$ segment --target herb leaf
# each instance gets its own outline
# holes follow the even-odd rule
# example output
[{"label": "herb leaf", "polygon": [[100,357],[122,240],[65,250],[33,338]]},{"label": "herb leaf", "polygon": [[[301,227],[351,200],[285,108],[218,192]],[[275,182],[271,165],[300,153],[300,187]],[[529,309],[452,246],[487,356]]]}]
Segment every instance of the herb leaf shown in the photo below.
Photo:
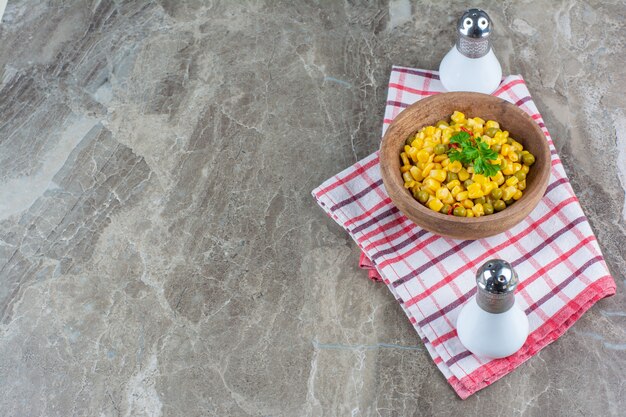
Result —
[{"label": "herb leaf", "polygon": [[475,174],[483,174],[489,177],[495,175],[501,168],[499,164],[491,164],[489,161],[498,159],[498,154],[493,150],[479,137],[471,138],[470,134],[464,131],[461,131],[451,137],[450,142],[453,146],[447,153],[451,161],[459,161],[464,164],[473,165]]}]

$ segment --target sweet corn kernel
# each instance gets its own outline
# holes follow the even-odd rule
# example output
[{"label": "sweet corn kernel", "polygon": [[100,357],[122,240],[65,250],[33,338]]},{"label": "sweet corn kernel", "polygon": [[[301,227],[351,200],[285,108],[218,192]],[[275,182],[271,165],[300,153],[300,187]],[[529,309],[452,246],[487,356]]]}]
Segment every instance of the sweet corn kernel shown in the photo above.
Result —
[{"label": "sweet corn kernel", "polygon": [[428,207],[433,210],[436,211],[440,211],[441,209],[444,205],[439,199],[435,198],[428,203]]},{"label": "sweet corn kernel", "polygon": [[467,188],[468,194],[468,198],[472,199],[479,198],[484,196],[481,186],[479,183],[474,183],[468,186]]},{"label": "sweet corn kernel", "polygon": [[440,182],[443,182],[446,178],[447,175],[445,170],[439,169],[433,169],[429,172],[428,176]]},{"label": "sweet corn kernel", "polygon": [[468,191],[460,191],[462,192],[458,192],[455,197],[456,201],[460,202],[465,200],[468,199]]},{"label": "sweet corn kernel", "polygon": [[409,163],[408,157],[406,152],[402,152],[400,155],[403,165],[410,165],[410,161]]},{"label": "sweet corn kernel", "polygon": [[423,150],[418,151],[417,156],[418,161],[422,163],[426,163],[428,160],[430,155],[429,154],[425,149],[421,149]]},{"label": "sweet corn kernel", "polygon": [[450,162],[449,158],[445,158],[441,163],[442,167],[448,168],[447,167],[449,166]]},{"label": "sweet corn kernel", "polygon": [[457,186],[461,185],[459,180],[453,180],[449,182],[446,185],[449,190],[451,190]]},{"label": "sweet corn kernel", "polygon": [[434,163],[434,167],[433,169],[441,170],[443,168],[441,164],[439,163]]},{"label": "sweet corn kernel", "polygon": [[499,129],[500,127],[498,122],[492,120],[488,120],[485,125],[486,128],[494,128]]},{"label": "sweet corn kernel", "polygon": [[472,207],[472,211],[474,212],[475,217],[479,217],[483,215],[484,215],[484,209],[482,204],[478,203]]},{"label": "sweet corn kernel", "polygon": [[477,125],[481,125],[481,126],[485,124],[485,121],[479,117],[475,117],[472,119]]},{"label": "sweet corn kernel", "polygon": [[512,163],[508,162],[505,166],[504,168],[501,168],[501,172],[505,175],[512,175],[515,173],[514,168]]},{"label": "sweet corn kernel", "polygon": [[503,189],[503,193],[502,200],[506,201],[507,200],[511,199],[516,192],[518,191],[516,187],[514,186],[508,186]]},{"label": "sweet corn kernel", "polygon": [[513,143],[511,145],[516,151],[521,152],[523,150],[523,146],[518,142],[517,141],[513,141]]},{"label": "sweet corn kernel", "polygon": [[434,168],[434,163],[430,162],[431,163],[428,163],[424,166],[422,174],[425,177],[427,177],[432,169]]},{"label": "sweet corn kernel", "polygon": [[522,191],[526,189],[526,180],[522,180],[524,181],[520,181],[517,185],[517,188]]},{"label": "sweet corn kernel", "polygon": [[414,187],[417,183],[414,181],[412,180],[408,182],[405,182],[404,187],[408,189],[409,188],[410,188]]},{"label": "sweet corn kernel", "polygon": [[448,159],[448,156],[445,154],[441,154],[443,155],[436,155],[434,159],[434,162],[438,162],[440,163],[446,159]]},{"label": "sweet corn kernel", "polygon": [[413,181],[413,177],[411,176],[410,172],[405,172],[402,174],[403,180],[404,178],[405,183],[411,181]]},{"label": "sweet corn kernel", "polygon": [[512,176],[505,181],[505,182],[507,186],[512,186],[516,185],[519,181],[518,177]]},{"label": "sweet corn kernel", "polygon": [[433,196],[435,195],[435,191],[434,191],[427,186],[423,184],[420,186],[420,190],[427,192],[429,195]]},{"label": "sweet corn kernel", "polygon": [[454,111],[454,112],[451,116],[451,120],[458,124],[464,121],[465,121],[465,115],[462,113],[458,111]]},{"label": "sweet corn kernel", "polygon": [[508,155],[511,149],[511,147],[510,145],[505,143],[505,144],[502,145],[500,153],[501,155],[506,156]]},{"label": "sweet corn kernel", "polygon": [[515,200],[519,200],[522,197],[523,193],[522,191],[518,189],[513,196],[514,201]]},{"label": "sweet corn kernel", "polygon": [[420,149],[423,147],[424,140],[418,137],[417,137],[411,142],[411,146],[419,150]]},{"label": "sweet corn kernel", "polygon": [[[468,179],[469,179],[470,175],[466,169],[464,168],[462,168],[462,169],[458,171],[458,176],[460,181],[464,181]],[[452,172],[454,172],[453,170]]]},{"label": "sweet corn kernel", "polygon": [[511,151],[508,156],[510,160],[510,161],[515,162],[519,161],[519,156],[517,152],[513,151]]},{"label": "sweet corn kernel", "polygon": [[458,173],[463,169],[462,165],[460,161],[453,161],[455,162],[451,162],[448,166],[449,171],[454,173]]},{"label": "sweet corn kernel", "polygon": [[467,172],[471,174],[475,173],[474,172],[474,170],[473,166],[469,166],[467,169]]},{"label": "sweet corn kernel", "polygon": [[474,205],[473,201],[470,199],[466,199],[461,202],[461,204],[467,209],[469,209],[473,207]]},{"label": "sweet corn kernel", "polygon": [[498,171],[495,175],[491,177],[492,179],[498,186],[503,184],[505,180],[502,172],[500,171]]},{"label": "sweet corn kernel", "polygon": [[521,173],[522,172],[526,174],[528,174],[529,170],[529,167],[527,165],[523,165],[521,169]]},{"label": "sweet corn kernel", "polygon": [[433,191],[435,191],[440,188],[441,185],[440,182],[434,179],[429,177],[430,178],[426,178],[423,182],[424,185]]},{"label": "sweet corn kernel", "polygon": [[479,184],[482,185],[488,182],[488,180],[484,175],[480,174],[473,174],[472,178],[474,182]]},{"label": "sweet corn kernel", "polygon": [[475,217],[475,216],[472,210],[467,210],[466,213],[466,217]]},{"label": "sweet corn kernel", "polygon": [[455,203],[455,200],[451,194],[450,195],[443,200],[442,200],[445,204],[449,204],[451,205]]},{"label": "sweet corn kernel", "polygon": [[435,134],[436,128],[433,126],[427,126],[424,130],[425,135],[428,136],[433,136],[434,132]]},{"label": "sweet corn kernel", "polygon": [[422,181],[424,177],[423,176],[421,171],[418,167],[414,166],[412,168],[411,166],[410,172],[415,181]]},{"label": "sweet corn kernel", "polygon": [[458,185],[454,187],[450,190],[452,195],[452,196],[456,198],[456,196],[460,193],[464,191],[462,186]]},{"label": "sweet corn kernel", "polygon": [[418,161],[417,155],[419,151],[418,152],[418,148],[412,146],[408,151],[408,155],[414,163],[417,163]]},{"label": "sweet corn kernel", "polygon": [[522,165],[518,163],[513,163],[512,166],[513,164],[513,169],[514,173],[515,173],[521,170]]},{"label": "sweet corn kernel", "polygon": [[484,194],[484,195],[488,195],[493,189],[497,187],[497,184],[494,182],[490,181],[482,185],[482,190]]},{"label": "sweet corn kernel", "polygon": [[441,200],[447,199],[451,195],[450,191],[446,188],[444,187],[440,187],[436,192],[436,197],[440,199]]},{"label": "sweet corn kernel", "polygon": [[402,174],[403,173],[406,172],[410,170],[412,166],[410,165],[403,165],[400,169]]}]

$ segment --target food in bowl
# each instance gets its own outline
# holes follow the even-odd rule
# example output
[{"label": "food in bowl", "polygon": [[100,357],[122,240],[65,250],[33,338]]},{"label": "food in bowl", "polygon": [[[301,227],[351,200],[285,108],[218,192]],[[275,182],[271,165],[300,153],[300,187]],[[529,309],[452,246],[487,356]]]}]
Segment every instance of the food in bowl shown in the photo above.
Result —
[{"label": "food in bowl", "polygon": [[455,110],[448,121],[441,120],[433,125],[424,127],[408,138],[400,157],[402,163],[400,168],[405,188],[410,189],[414,198],[422,204],[434,211],[459,217],[479,217],[501,211],[521,198],[526,187],[526,177],[536,158],[517,141],[509,136],[509,131],[501,130],[498,122],[493,120],[485,121],[479,117],[468,118],[461,112]]}]

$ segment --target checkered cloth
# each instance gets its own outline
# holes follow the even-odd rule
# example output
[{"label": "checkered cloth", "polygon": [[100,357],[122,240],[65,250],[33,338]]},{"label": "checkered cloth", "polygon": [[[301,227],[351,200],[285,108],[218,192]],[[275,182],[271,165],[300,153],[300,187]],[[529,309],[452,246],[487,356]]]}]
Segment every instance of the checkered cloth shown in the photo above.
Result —
[{"label": "checkered cloth", "polygon": [[[393,205],[384,188],[379,169],[378,151],[323,183],[313,194],[320,206],[347,231],[363,251],[362,265],[372,264],[378,273],[372,273],[372,279],[380,276],[404,310],[438,367],[460,397],[464,399],[510,372],[561,335],[588,309],[598,300],[615,293],[615,283],[608,270],[594,235],[569,182],[549,134],[521,76],[510,76],[505,78],[495,95],[515,104],[531,115],[545,133],[551,149],[552,169],[549,184],[544,197],[530,215],[518,225],[506,232],[492,237],[473,241],[455,240],[430,233],[411,222]],[[490,258],[502,258],[513,264],[521,279],[517,292],[517,300],[528,316],[530,323],[530,335],[521,350],[508,358],[492,360],[477,357],[464,348],[457,337],[455,322],[463,304],[476,293],[475,272],[480,265]],[[444,91],[436,72],[399,67],[392,67],[383,128],[383,133],[395,117],[406,107],[424,97]]]}]

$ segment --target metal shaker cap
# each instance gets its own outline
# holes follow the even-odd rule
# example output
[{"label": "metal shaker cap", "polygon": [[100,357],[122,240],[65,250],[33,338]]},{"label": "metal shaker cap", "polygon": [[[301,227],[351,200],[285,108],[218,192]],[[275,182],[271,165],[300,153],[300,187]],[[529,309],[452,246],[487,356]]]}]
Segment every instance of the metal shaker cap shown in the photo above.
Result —
[{"label": "metal shaker cap", "polygon": [[515,301],[514,293],[519,281],[517,273],[509,263],[500,259],[493,259],[488,261],[479,268],[477,272],[476,279],[478,289],[477,296],[477,303],[483,310],[496,314],[508,311],[513,305]]},{"label": "metal shaker cap", "polygon": [[493,24],[487,13],[483,10],[474,8],[465,11],[457,23],[457,38],[456,47],[463,55],[469,58],[479,58],[487,54],[491,48],[490,39]]}]

